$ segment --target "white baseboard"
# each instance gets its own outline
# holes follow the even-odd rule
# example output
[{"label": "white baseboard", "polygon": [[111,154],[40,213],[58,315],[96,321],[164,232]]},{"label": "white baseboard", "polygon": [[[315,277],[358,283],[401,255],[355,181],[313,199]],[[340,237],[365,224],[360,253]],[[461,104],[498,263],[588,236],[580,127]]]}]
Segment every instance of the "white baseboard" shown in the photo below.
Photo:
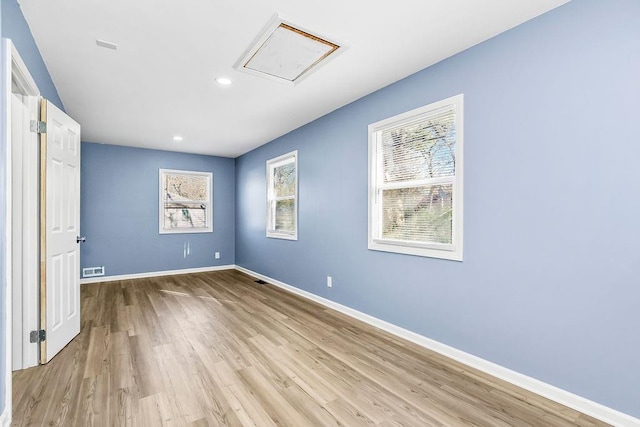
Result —
[{"label": "white baseboard", "polygon": [[383,330],[466,365],[544,397],[597,419],[615,426],[640,426],[640,419],[636,418],[554,386],[452,347],[382,320],[303,290],[239,266],[234,266],[237,270],[318,303]]},{"label": "white baseboard", "polygon": [[216,271],[234,269],[236,265],[224,265],[222,266],[212,266],[208,267],[161,271],[150,272],[130,274],[123,275],[105,276],[93,277],[79,280],[81,284],[85,284],[106,282],[144,278],[156,277],[172,275],[188,274],[195,273]]}]

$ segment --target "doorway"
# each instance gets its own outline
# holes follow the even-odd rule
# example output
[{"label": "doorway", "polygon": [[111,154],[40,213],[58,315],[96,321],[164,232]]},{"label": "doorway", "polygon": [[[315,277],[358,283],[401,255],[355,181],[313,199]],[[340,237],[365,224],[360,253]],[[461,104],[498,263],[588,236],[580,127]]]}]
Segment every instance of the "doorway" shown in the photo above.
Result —
[{"label": "doorway", "polygon": [[7,40],[6,51],[11,52],[10,65],[11,84],[7,108],[9,132],[8,151],[10,159],[8,170],[10,185],[7,197],[10,207],[10,241],[11,326],[8,332],[7,347],[11,349],[11,370],[23,369],[48,362],[80,332],[79,246],[80,206],[80,125],[53,104],[39,96],[39,91],[29,72],[12,43]]}]

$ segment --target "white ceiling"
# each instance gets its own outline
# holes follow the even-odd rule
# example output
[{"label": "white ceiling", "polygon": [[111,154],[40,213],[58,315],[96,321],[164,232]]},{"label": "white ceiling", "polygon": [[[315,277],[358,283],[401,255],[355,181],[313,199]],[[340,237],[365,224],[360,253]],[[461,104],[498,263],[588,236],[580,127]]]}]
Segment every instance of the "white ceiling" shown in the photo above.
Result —
[{"label": "white ceiling", "polygon": [[[343,0],[304,1],[298,0],[238,0],[225,2],[214,0],[159,1],[155,0],[18,0],[68,114],[81,124],[84,141],[232,157],[236,157],[355,100],[567,2],[569,0],[403,0],[399,1]],[[304,28],[348,44],[348,49],[297,85],[287,85],[236,71],[232,68],[254,39],[276,14]],[[96,38],[118,44],[116,51],[96,46]],[[228,87],[219,86],[213,79],[219,76],[228,76],[235,82]],[[183,142],[174,142],[171,137],[178,134],[184,137]]]}]

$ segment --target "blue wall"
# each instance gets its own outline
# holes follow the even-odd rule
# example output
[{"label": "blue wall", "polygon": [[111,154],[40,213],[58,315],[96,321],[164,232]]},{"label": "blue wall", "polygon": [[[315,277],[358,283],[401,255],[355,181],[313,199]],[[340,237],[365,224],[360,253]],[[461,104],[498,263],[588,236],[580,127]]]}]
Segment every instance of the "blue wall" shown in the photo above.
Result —
[{"label": "blue wall", "polygon": [[[640,2],[636,0],[577,0],[368,96],[236,159],[237,209],[236,264],[348,306],[624,412],[640,417],[640,291],[638,275],[640,252],[637,187],[640,180],[638,136],[640,132]],[[465,94],[465,261],[454,262],[367,250],[367,124],[460,93]],[[265,160],[295,149],[299,150],[299,241],[285,241],[265,238]],[[333,276],[334,288],[325,287],[327,274]]]},{"label": "blue wall", "polygon": [[[81,232],[88,240],[81,247],[81,267],[106,266],[106,276],[235,264],[235,159],[88,143],[83,142],[81,156]],[[213,172],[213,233],[173,234],[158,234],[158,174],[160,168]],[[184,258],[184,245],[188,242],[192,253]],[[216,251],[221,252],[221,258],[216,260],[213,255]]]},{"label": "blue wall", "polygon": [[31,32],[18,4],[16,0],[1,0],[2,14],[2,37],[11,39],[37,85],[42,96],[55,104],[55,105],[64,110],[64,107],[59,97],[50,75],[36,45]]}]

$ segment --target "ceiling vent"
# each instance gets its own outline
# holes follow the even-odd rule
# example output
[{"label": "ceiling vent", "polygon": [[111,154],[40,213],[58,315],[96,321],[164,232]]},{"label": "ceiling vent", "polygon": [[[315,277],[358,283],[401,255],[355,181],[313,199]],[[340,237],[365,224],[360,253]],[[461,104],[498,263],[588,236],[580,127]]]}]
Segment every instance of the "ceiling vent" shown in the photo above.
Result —
[{"label": "ceiling vent", "polygon": [[96,39],[96,44],[101,47],[114,50],[117,50],[117,44],[107,41],[99,39]]},{"label": "ceiling vent", "polygon": [[293,84],[297,83],[309,75],[345,49],[344,45],[330,40],[315,33],[299,27],[276,16],[263,31],[235,65],[235,69],[241,71],[281,82]]}]

